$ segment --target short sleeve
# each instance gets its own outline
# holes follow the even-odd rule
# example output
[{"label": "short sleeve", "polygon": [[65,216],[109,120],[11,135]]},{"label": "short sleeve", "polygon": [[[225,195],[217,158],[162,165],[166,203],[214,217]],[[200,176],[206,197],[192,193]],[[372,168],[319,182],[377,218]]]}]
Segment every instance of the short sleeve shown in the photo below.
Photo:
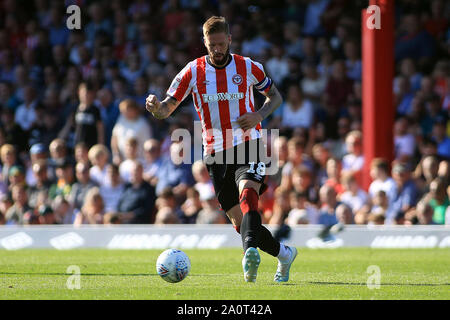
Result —
[{"label": "short sleeve", "polygon": [[183,101],[190,92],[192,88],[192,82],[193,84],[192,78],[191,63],[187,64],[177,75],[173,80],[169,88],[166,93],[180,102]]},{"label": "short sleeve", "polygon": [[271,88],[272,84],[272,79],[268,77],[265,73],[263,66],[259,63],[254,61],[251,61],[251,79],[253,80],[253,84],[256,89],[261,92],[266,92]]}]

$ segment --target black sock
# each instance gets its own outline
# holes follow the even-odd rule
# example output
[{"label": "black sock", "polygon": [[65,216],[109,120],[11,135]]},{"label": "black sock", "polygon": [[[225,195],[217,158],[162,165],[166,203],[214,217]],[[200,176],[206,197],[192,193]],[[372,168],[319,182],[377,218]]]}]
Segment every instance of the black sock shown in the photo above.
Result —
[{"label": "black sock", "polygon": [[261,250],[275,257],[277,257],[279,253],[280,249],[280,243],[276,240],[268,229],[262,225],[261,224],[260,229],[258,235],[258,245]]},{"label": "black sock", "polygon": [[260,233],[261,223],[261,219],[260,214],[256,211],[250,211],[244,215],[242,221],[240,229],[242,240],[244,252],[250,247],[254,247],[254,248],[258,247],[258,234]]}]

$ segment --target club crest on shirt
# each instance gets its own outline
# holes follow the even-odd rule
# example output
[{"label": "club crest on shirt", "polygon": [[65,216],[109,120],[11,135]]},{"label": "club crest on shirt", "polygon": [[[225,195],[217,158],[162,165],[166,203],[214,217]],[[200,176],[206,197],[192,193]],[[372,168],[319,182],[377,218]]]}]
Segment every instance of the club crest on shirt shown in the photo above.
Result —
[{"label": "club crest on shirt", "polygon": [[234,74],[236,75],[233,75],[232,80],[233,83],[237,85],[240,85],[241,84],[243,80],[242,81],[242,76],[238,74]]}]

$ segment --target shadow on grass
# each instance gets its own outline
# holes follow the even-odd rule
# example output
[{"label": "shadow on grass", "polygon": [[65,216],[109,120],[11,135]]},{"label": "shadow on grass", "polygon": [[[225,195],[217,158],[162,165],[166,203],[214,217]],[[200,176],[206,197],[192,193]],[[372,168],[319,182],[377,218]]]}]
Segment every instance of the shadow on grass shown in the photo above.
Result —
[{"label": "shadow on grass", "polygon": [[[381,286],[450,286],[450,283],[443,283],[439,284],[433,283],[380,283]],[[367,284],[366,283],[362,283],[342,282],[332,282],[312,281],[308,281],[307,284],[324,285],[344,285],[363,286],[367,286]]]}]

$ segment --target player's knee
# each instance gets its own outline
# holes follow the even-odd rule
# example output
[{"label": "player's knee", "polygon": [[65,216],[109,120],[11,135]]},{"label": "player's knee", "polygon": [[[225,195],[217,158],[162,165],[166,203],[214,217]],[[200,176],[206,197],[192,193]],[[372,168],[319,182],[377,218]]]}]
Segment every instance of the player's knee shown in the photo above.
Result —
[{"label": "player's knee", "polygon": [[243,214],[244,215],[249,212],[252,211],[257,211],[258,209],[258,202],[259,198],[258,194],[256,190],[252,188],[244,188],[240,196],[240,207]]},{"label": "player's knee", "polygon": [[255,190],[258,195],[261,184],[258,182],[257,182],[250,180],[241,180],[239,183],[239,191],[242,196],[242,193],[245,189],[249,189],[250,188]]}]

